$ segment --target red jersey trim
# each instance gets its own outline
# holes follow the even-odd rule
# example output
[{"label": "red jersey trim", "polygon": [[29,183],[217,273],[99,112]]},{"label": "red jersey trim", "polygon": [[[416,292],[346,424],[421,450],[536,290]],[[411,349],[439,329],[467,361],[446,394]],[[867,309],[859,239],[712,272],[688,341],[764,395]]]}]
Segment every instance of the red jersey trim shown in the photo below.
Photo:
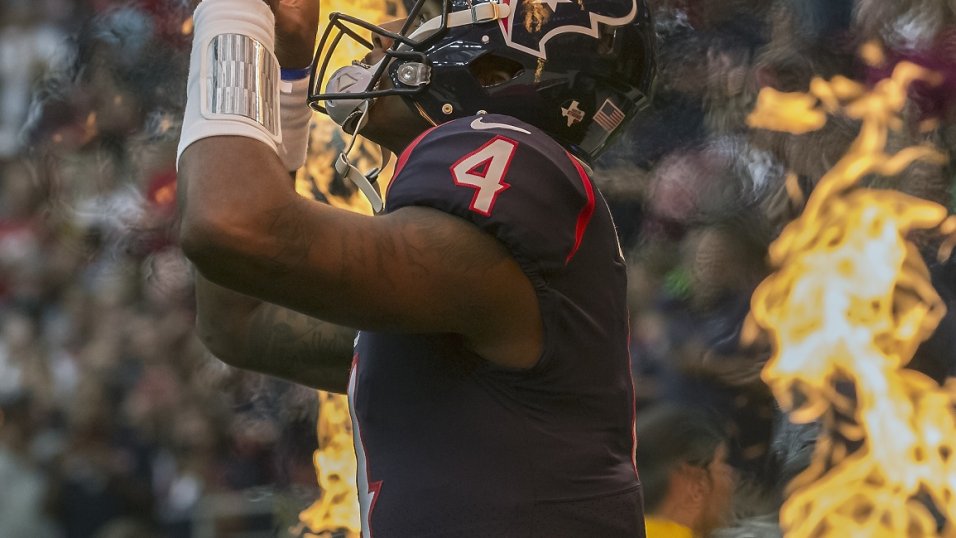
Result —
[{"label": "red jersey trim", "polygon": [[[372,481],[370,467],[367,445],[364,439],[364,430],[360,427],[358,427],[359,439],[365,459],[365,465],[366,481],[368,485],[368,493],[372,495],[369,505],[367,518],[368,522],[368,534],[370,538],[374,537],[372,520],[375,507],[380,495],[383,481]],[[359,355],[357,352],[353,355],[352,370],[350,374],[350,386],[353,381],[351,377],[358,375],[358,369]],[[355,387],[351,396],[354,398],[354,394],[357,390],[357,381]],[[356,414],[355,422],[359,422]],[[350,407],[353,402],[349,402]]]},{"label": "red jersey trim", "polygon": [[592,185],[587,173],[579,162],[568,152],[568,156],[578,173],[587,196],[587,202],[578,215],[575,232],[575,242],[566,259],[565,264],[569,263],[573,258],[580,247],[582,240],[595,208],[595,197]]},{"label": "red jersey trim", "polygon": [[635,477],[640,482],[639,472],[636,461],[636,452],[638,440],[636,433],[636,392],[634,384],[633,368],[631,350],[631,322],[628,308],[627,315],[627,322],[628,326],[627,337],[627,360],[628,386],[631,398],[631,407],[630,411],[631,419],[631,436],[632,440],[631,453],[631,460],[634,471]]}]

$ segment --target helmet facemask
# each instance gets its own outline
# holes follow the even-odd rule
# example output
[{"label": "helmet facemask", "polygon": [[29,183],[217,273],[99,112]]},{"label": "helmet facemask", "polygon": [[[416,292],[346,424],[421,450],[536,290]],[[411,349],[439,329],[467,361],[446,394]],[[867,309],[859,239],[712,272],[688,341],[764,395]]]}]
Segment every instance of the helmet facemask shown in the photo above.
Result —
[{"label": "helmet facemask", "polygon": [[[423,92],[429,81],[430,63],[424,52],[430,44],[447,32],[449,2],[441,2],[442,14],[424,21],[425,4],[433,0],[418,0],[411,9],[400,30],[396,32],[343,13],[335,12],[330,15],[329,22],[320,40],[311,70],[309,104],[314,110],[327,114],[348,132],[354,132],[359,105],[363,101],[391,95],[410,96]],[[351,64],[337,69],[333,74],[328,72],[333,57],[345,42],[351,41],[359,50],[371,54],[375,47],[372,41],[388,41],[392,44],[382,51],[384,56],[371,65],[355,59]],[[400,65],[398,77],[402,84],[383,84],[383,79],[393,61]],[[371,34],[371,41],[360,35],[363,31]]]}]

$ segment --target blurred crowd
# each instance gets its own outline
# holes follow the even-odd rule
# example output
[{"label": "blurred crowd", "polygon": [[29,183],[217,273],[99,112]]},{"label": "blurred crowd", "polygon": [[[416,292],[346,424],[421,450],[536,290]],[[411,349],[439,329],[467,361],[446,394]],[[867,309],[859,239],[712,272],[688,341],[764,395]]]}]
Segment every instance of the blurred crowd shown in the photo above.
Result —
[{"label": "blurred crowd", "polygon": [[[914,85],[903,113],[903,130],[892,133],[887,151],[921,143],[933,144],[950,156],[956,148],[956,10],[951,2],[928,0],[889,2],[858,0],[657,0],[654,4],[660,41],[658,86],[652,109],[602,161],[597,180],[616,208],[624,233],[631,273],[632,354],[639,399],[638,462],[646,488],[694,488],[695,478],[705,477],[702,489],[713,492],[720,486],[720,475],[712,472],[726,457],[737,484],[733,502],[724,502],[728,496],[704,497],[724,518],[710,517],[704,507],[685,507],[684,513],[699,514],[682,525],[704,535],[713,530],[722,537],[780,536],[777,518],[787,482],[808,465],[820,424],[791,424],[759,377],[770,350],[767,341],[741,345],[741,332],[754,288],[772,271],[767,261],[768,246],[801,211],[803,203],[825,173],[849,150],[860,125],[836,114],[818,131],[798,136],[748,128],[746,119],[763,87],[785,92],[807,92],[812,79],[841,76],[870,85],[886,76],[903,59],[941,74],[939,86]],[[956,345],[952,307],[956,305],[956,263],[937,261],[938,236],[914,237],[926,260],[935,286],[951,311],[909,365],[940,382],[956,373]],[[865,177],[864,185],[898,190],[932,200],[952,210],[953,167],[916,162],[894,178]],[[874,43],[886,58],[880,65],[864,62],[859,51],[865,43]],[[647,491],[651,517],[674,511],[664,502],[656,509],[650,502],[664,498],[664,491]],[[695,413],[704,415],[723,437],[696,426]],[[705,448],[703,453],[682,453],[677,446]],[[679,412],[664,413],[660,406],[678,406]],[[670,470],[662,480],[659,466]],[[629,220],[639,214],[638,226]]]},{"label": "blurred crowd", "polygon": [[[190,268],[171,240],[170,225],[175,199],[176,112],[180,105],[190,6],[173,2],[141,2],[118,7],[105,0],[2,0],[0,8],[0,336],[0,538],[196,536],[196,514],[210,496],[253,492],[256,496],[288,499],[292,516],[317,496],[311,454],[315,447],[316,400],[311,390],[229,369],[207,354],[194,335]],[[277,521],[268,511],[243,518],[223,515],[213,534],[257,530],[270,537]]]},{"label": "blurred crowd", "polygon": [[[194,536],[202,501],[216,495],[291,495],[306,502],[317,495],[311,453],[315,446],[316,398],[308,389],[230,369],[206,353],[194,336],[190,268],[170,238],[175,204],[175,148],[188,53],[190,0],[0,0],[0,485],[0,537]],[[956,144],[956,6],[943,0],[655,0],[660,73],[653,107],[598,164],[596,178],[612,205],[630,265],[633,363],[639,410],[639,454],[650,514],[661,536],[677,536],[670,523],[704,536],[780,536],[776,518],[786,482],[807,464],[816,426],[790,424],[758,377],[769,351],[765,342],[742,347],[739,336],[753,288],[768,274],[767,246],[801,209],[784,180],[793,171],[805,196],[853,142],[856,124],[836,117],[818,132],[800,136],[749,130],[744,121],[761,87],[804,92],[814,75],[874,82],[902,58],[935,69],[945,77],[941,87],[915,87],[907,116],[914,126],[932,118],[932,129],[905,129],[892,143],[932,142],[950,153]],[[950,315],[912,364],[938,381],[956,374],[956,323]],[[891,186],[951,206],[952,167],[918,164],[910,166]],[[939,292],[952,305],[956,268],[926,255]],[[217,536],[263,527],[272,536],[276,519],[265,513],[264,522],[223,521]],[[859,60],[859,46],[874,39],[889,57],[882,69]],[[932,253],[936,239],[927,236],[919,246]]]}]

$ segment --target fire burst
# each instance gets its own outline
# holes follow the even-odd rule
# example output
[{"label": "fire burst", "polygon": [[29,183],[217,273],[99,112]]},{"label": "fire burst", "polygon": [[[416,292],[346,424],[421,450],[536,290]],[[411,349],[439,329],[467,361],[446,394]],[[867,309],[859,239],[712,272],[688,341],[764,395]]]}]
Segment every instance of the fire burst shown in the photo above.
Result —
[{"label": "fire burst", "polygon": [[[313,459],[321,495],[311,506],[299,514],[300,525],[310,529],[304,536],[317,537],[322,536],[355,537],[362,533],[356,479],[357,466],[352,439],[352,429],[347,397],[343,395],[319,392],[318,447]],[[371,206],[359,192],[333,192],[334,171],[332,164],[344,144],[335,144],[340,129],[327,117],[315,113],[310,132],[310,148],[307,163],[296,175],[296,190],[305,196],[322,195],[331,205],[371,215]],[[377,22],[404,16],[402,4],[394,0],[320,0],[320,13],[342,11],[366,20]],[[380,150],[372,144],[362,143],[358,149],[357,165],[365,171],[380,163]],[[337,49],[332,61],[333,66],[345,65],[353,59],[362,57],[367,51],[354,44],[344,44]],[[386,185],[391,176],[393,164],[385,169],[379,177],[380,185]]]},{"label": "fire burst", "polygon": [[755,291],[744,338],[752,341],[761,329],[772,339],[773,355],[761,373],[780,404],[798,422],[822,421],[823,427],[810,467],[793,481],[779,518],[788,537],[911,537],[938,536],[941,522],[944,536],[956,535],[956,378],[941,387],[926,376],[905,368],[919,344],[931,335],[946,311],[944,304],[930,283],[929,272],[915,244],[906,239],[912,231],[934,229],[951,236],[956,222],[941,205],[894,191],[863,188],[857,184],[866,175],[896,176],[917,159],[943,165],[947,158],[934,147],[919,145],[888,155],[885,150],[890,130],[902,129],[908,87],[916,80],[938,85],[940,76],[910,63],[899,63],[890,78],[881,81],[871,90],[846,78],[813,81],[808,94],[787,94],[764,89],[748,122],[751,127],[802,133],[822,128],[828,115],[841,114],[861,122],[861,131],[846,155],[823,177],[807,201],[803,215],[788,226],[770,248],[770,261],[777,270]]},{"label": "fire burst", "polygon": [[[357,464],[353,449],[351,422],[347,398],[342,395],[319,392],[318,442],[320,447],[314,454],[313,462],[316,470],[317,480],[322,493],[318,500],[300,514],[300,522],[319,535],[345,532],[347,536],[356,536],[361,530],[356,481]],[[307,536],[317,536],[311,533]]]}]

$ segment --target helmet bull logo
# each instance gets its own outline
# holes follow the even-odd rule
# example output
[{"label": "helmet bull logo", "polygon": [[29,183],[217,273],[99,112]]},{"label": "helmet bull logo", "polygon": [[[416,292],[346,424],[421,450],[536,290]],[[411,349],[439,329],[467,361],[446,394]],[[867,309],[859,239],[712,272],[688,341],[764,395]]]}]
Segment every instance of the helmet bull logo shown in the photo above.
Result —
[{"label": "helmet bull logo", "polygon": [[633,21],[638,14],[638,0],[628,2],[573,0],[499,0],[511,8],[509,16],[498,20],[507,46],[547,60],[546,44],[549,40],[556,36],[569,33],[578,33],[597,38],[599,31],[599,23],[612,27],[625,25]]}]

